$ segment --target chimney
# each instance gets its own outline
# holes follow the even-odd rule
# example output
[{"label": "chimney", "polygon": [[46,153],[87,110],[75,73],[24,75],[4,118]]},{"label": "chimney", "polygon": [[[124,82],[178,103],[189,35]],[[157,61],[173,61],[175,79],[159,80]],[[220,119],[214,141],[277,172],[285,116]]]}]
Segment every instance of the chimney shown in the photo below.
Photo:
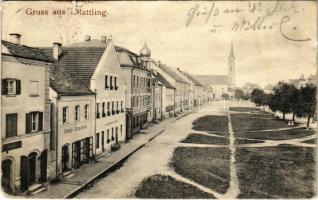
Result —
[{"label": "chimney", "polygon": [[102,42],[106,43],[107,39],[107,37],[105,36],[101,36],[101,42]]},{"label": "chimney", "polygon": [[55,42],[54,44],[53,42],[53,58],[56,60],[58,60],[60,55],[61,55],[62,51],[61,46],[63,45],[60,43]]},{"label": "chimney", "polygon": [[17,33],[13,33],[9,34],[11,38],[11,41],[16,44],[20,44],[21,35]]},{"label": "chimney", "polygon": [[85,41],[90,41],[91,39],[92,38],[88,35],[85,36]]}]

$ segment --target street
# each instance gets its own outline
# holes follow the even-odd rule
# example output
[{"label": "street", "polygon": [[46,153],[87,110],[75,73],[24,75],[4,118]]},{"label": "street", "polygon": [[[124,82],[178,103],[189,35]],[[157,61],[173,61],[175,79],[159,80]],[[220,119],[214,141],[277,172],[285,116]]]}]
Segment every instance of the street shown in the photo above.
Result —
[{"label": "street", "polygon": [[[290,154],[306,155],[306,159],[302,162],[310,161],[312,155],[316,145],[304,142],[317,137],[316,132],[309,135],[297,135],[301,132],[293,133],[292,137],[285,138],[287,134],[283,134],[281,138],[262,138],[263,134],[257,138],[253,138],[256,134],[249,138],[248,134],[253,132],[253,130],[245,131],[241,131],[245,134],[236,139],[236,134],[240,134],[237,118],[240,114],[235,111],[224,111],[224,107],[246,106],[246,103],[234,102],[231,103],[220,101],[215,103],[211,103],[188,115],[172,123],[167,124],[164,132],[159,135],[131,156],[123,164],[120,168],[86,188],[75,197],[78,198],[132,198],[137,197],[154,198],[149,191],[149,184],[145,190],[140,184],[145,180],[153,175],[168,176],[173,178],[178,181],[193,187],[201,193],[212,195],[207,198],[268,198],[277,197],[283,198],[289,195],[296,195],[296,197],[309,197],[313,195],[314,189],[312,185],[313,177],[308,176],[306,181],[307,185],[303,183],[304,173],[308,175],[314,172],[315,163],[305,163],[295,168],[299,173],[290,179],[291,183],[284,182],[270,183],[278,188],[275,191],[267,185],[273,180],[273,174],[280,178],[290,166],[282,167],[281,171],[271,170],[272,175],[264,171],[263,178],[259,177],[257,182],[261,185],[266,182],[265,187],[253,186],[253,180],[246,180],[248,177],[253,179],[253,175],[262,174],[262,169],[256,168],[262,160],[266,158],[268,163],[274,163],[289,159]],[[228,121],[228,127],[223,127],[224,136],[222,134],[222,129],[209,132],[191,129],[193,121],[208,115],[213,116],[224,116]],[[303,191],[298,196],[291,192],[287,194],[276,192],[279,188],[292,187],[293,182],[303,185],[308,188],[296,189]],[[273,155],[284,154],[286,149],[289,151],[283,159],[274,161],[270,160],[274,158],[258,150],[266,151],[266,146]],[[211,141],[205,140],[204,144],[191,139],[190,134],[195,133],[194,135],[211,137]],[[214,154],[209,160],[210,164],[207,166],[200,165],[200,162],[206,164],[208,157],[203,157],[203,162],[200,159],[200,155],[203,155],[205,149],[209,151],[208,155]],[[191,194],[188,197],[181,193],[180,196],[164,196],[170,198],[206,198],[208,197]],[[255,131],[266,132],[272,129],[263,127],[259,129],[255,126]],[[218,142],[217,138],[224,138],[230,141],[226,143]],[[201,178],[198,178],[201,172],[195,172],[198,167],[205,173]],[[165,191],[161,194],[159,188],[156,188],[159,197],[163,197]],[[280,145],[285,144],[294,145],[291,148]],[[291,171],[286,171],[290,174],[284,176],[286,179],[291,176]],[[275,166],[267,166],[263,165],[264,170]],[[191,149],[194,151],[192,155],[186,152]],[[254,157],[246,158],[245,157],[252,153]],[[260,119],[263,120],[268,116],[263,115]],[[188,163],[193,160],[198,160],[193,164]],[[258,159],[257,163],[253,163],[253,159]],[[257,112],[253,118],[259,117]],[[180,159],[183,155],[186,161]],[[278,170],[283,164],[279,163]],[[224,162],[223,166],[217,165]],[[300,152],[305,149],[306,153]],[[142,191],[148,190],[147,194]],[[205,178],[211,176],[209,180]],[[149,181],[154,181],[150,177]],[[189,141],[185,142],[186,137]],[[301,148],[298,153],[298,147]],[[252,172],[246,169],[252,169]],[[185,162],[181,164],[177,162]]]}]

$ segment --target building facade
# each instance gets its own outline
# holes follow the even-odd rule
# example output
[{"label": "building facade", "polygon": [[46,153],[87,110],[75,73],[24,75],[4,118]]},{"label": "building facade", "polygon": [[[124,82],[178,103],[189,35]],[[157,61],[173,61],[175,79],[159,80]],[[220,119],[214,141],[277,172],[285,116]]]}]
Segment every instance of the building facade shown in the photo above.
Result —
[{"label": "building facade", "polygon": [[2,80],[1,85],[2,89],[1,102],[2,100],[1,113],[1,133],[2,151],[1,155],[2,163],[2,188],[6,193],[15,194],[26,192],[32,193],[34,189],[40,187],[48,180],[47,169],[48,171],[49,149],[50,120],[49,87],[49,71],[52,61],[46,54],[39,49],[19,44],[20,34],[13,34],[10,36],[14,37],[15,43],[2,41],[2,70],[1,75]]},{"label": "building facade", "polygon": [[95,93],[75,79],[61,68],[57,64],[51,69],[50,88],[51,114],[51,128],[50,147],[51,159],[50,161],[53,168],[50,172],[50,176],[55,179],[59,179],[68,176],[72,170],[80,167],[84,164],[89,163],[94,160],[95,150],[95,146],[93,141],[95,130]]},{"label": "building facade", "polygon": [[140,53],[140,56],[124,48],[120,47],[116,47],[117,53],[124,78],[127,84],[126,105],[127,112],[126,113],[126,125],[127,123],[126,131],[126,135],[127,139],[131,139],[133,135],[137,133],[141,130],[147,128],[148,123],[152,117],[151,110],[151,72],[149,69],[149,61],[151,53],[146,44],[145,44]]},{"label": "building facade", "polygon": [[105,154],[110,153],[112,149],[118,149],[120,142],[125,142],[126,139],[125,134],[126,125],[125,112],[125,99],[126,85],[121,70],[118,58],[112,40],[107,40],[106,36],[102,36],[100,40],[93,39],[89,36],[85,36],[85,40],[81,42],[71,44],[64,47],[60,46],[59,50],[55,51],[59,54],[56,64],[65,70],[65,72],[81,82],[82,85],[88,88],[95,93],[96,98],[95,113],[96,122],[95,129],[95,134],[93,140],[95,148],[95,155],[97,158]]}]

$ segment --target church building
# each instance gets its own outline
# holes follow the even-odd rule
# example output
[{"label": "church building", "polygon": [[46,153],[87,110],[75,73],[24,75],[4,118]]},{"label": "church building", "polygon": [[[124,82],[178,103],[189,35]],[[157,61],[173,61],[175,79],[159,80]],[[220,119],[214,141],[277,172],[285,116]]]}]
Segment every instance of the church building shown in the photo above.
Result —
[{"label": "church building", "polygon": [[226,75],[194,75],[194,76],[202,85],[211,87],[212,89],[213,95],[213,99],[222,99],[223,94],[228,94],[229,98],[233,98],[234,97],[235,85],[235,59],[233,47],[233,42],[231,45],[230,53],[228,59],[228,74]]}]

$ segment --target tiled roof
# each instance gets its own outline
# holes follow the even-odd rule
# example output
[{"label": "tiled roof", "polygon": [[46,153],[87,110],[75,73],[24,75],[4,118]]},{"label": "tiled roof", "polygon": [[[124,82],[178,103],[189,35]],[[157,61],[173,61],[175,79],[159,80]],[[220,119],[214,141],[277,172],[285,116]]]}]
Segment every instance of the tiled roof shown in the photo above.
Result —
[{"label": "tiled roof", "polygon": [[[75,76],[77,80],[78,80],[87,87],[90,87],[90,80],[104,52],[106,47],[62,47],[62,52],[57,62],[59,66],[63,68],[65,71],[71,75]],[[50,55],[52,55],[52,48],[46,48],[45,51]]]},{"label": "tiled roof", "polygon": [[2,41],[2,45],[4,45],[8,50],[11,55],[19,57],[26,58],[30,59],[43,61],[47,62],[51,62],[54,60],[44,52],[41,49],[27,46],[13,43],[3,40]]},{"label": "tiled roof", "polygon": [[166,87],[171,89],[175,89],[175,87],[166,79],[159,73],[158,73],[154,75],[157,77],[155,78],[159,79],[160,82]]},{"label": "tiled roof", "polygon": [[228,76],[226,75],[194,75],[194,79],[195,78],[203,85],[227,85],[228,83]]},{"label": "tiled roof", "polygon": [[164,64],[160,64],[159,67],[168,74],[172,77],[177,81],[180,82],[187,83],[187,81],[183,78],[174,70],[170,67],[169,67]]},{"label": "tiled roof", "polygon": [[67,45],[65,46],[67,47],[97,47],[104,48],[104,50],[107,46],[107,42],[104,42],[96,39],[92,39],[92,40],[77,42],[78,43],[74,43]]},{"label": "tiled roof", "polygon": [[115,46],[115,47],[118,57],[121,67],[138,67],[137,59],[138,55],[130,51],[129,50],[122,47]]},{"label": "tiled roof", "polygon": [[51,67],[50,73],[50,87],[52,87],[59,95],[68,96],[92,95],[94,95],[94,92],[93,92],[87,87],[77,80],[71,75],[64,70],[64,68],[57,63],[56,62],[52,68]]},{"label": "tiled roof", "polygon": [[193,82],[195,86],[203,86],[198,80],[191,75],[189,74],[187,74],[188,78]]}]

